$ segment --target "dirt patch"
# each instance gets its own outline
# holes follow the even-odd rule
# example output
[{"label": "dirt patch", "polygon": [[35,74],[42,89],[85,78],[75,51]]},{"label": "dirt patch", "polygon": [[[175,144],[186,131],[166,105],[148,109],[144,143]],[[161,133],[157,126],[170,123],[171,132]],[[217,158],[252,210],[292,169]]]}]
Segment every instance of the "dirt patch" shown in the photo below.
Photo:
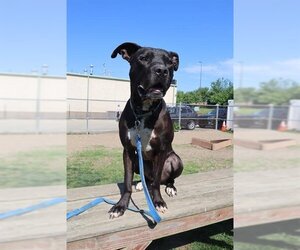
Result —
[{"label": "dirt patch", "polygon": [[1,156],[18,153],[19,152],[23,152],[35,150],[39,150],[51,147],[62,147],[66,146],[66,134],[23,134],[17,135],[13,134],[13,135],[8,134],[6,135],[0,135],[0,142],[1,140],[0,146]]},{"label": "dirt patch", "polygon": [[[87,134],[77,135],[67,135],[67,142],[68,152],[70,153],[83,150],[84,149],[90,147],[98,146],[102,146],[110,148],[123,148],[120,141],[118,132],[106,132],[108,133],[95,134],[85,135]],[[176,132],[174,138],[173,145],[177,145],[190,144],[193,137],[207,140],[226,139],[232,139],[232,134],[219,131],[215,130],[205,129],[196,129],[192,131],[184,130]]]},{"label": "dirt patch", "polygon": [[[215,151],[209,150],[198,146],[190,145],[193,137],[207,140],[226,139],[232,139],[233,135],[229,133],[225,133],[220,131],[207,129],[196,129],[192,131],[184,130],[175,133],[175,135],[173,143],[173,147],[176,153],[179,154],[183,161],[184,162],[188,162],[192,161],[198,163],[205,161],[216,162],[224,162],[225,167],[229,167],[232,163],[233,153],[233,146],[229,147],[219,150]],[[67,135],[67,141],[68,153],[71,154],[89,148],[93,148],[97,146],[103,146],[107,148],[122,148],[119,138],[118,132],[109,132],[107,133],[96,134],[88,135]]]}]

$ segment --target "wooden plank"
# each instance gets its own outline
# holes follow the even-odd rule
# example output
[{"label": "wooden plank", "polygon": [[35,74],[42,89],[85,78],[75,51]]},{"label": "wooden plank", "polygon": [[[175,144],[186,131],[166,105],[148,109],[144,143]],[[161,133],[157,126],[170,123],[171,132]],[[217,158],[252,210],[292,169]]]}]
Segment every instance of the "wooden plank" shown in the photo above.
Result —
[{"label": "wooden plank", "polygon": [[211,140],[207,140],[196,138],[192,138],[192,144],[195,145],[212,150],[218,150],[226,147],[232,145],[232,141],[231,139],[227,139]]},{"label": "wooden plank", "polygon": [[212,150],[218,150],[232,145],[232,140],[230,139],[224,139],[220,140],[211,140],[212,145],[212,147],[213,145]]},{"label": "wooden plank", "polygon": [[[77,188],[69,189],[67,191],[68,202],[85,199],[91,199],[99,197],[115,195],[119,195],[123,189],[123,183],[119,183],[117,184],[111,184],[94,186]],[[191,175],[182,176],[175,180],[175,185],[181,186],[184,185],[190,185],[196,178],[198,182],[208,182],[212,180],[222,179],[228,177],[232,177],[233,173],[232,169],[222,169],[215,171],[211,171],[208,173],[199,173]],[[133,188],[133,192],[135,192],[135,188]]]},{"label": "wooden plank", "polygon": [[[128,230],[137,227],[143,226],[147,223],[145,220],[140,214],[127,211],[121,218],[110,220],[107,213],[111,206],[109,205],[102,204],[68,221],[68,241],[72,241],[84,238],[95,237],[93,236],[115,233],[121,230]],[[162,220],[170,220],[184,216],[195,215],[193,214],[204,213],[211,210],[232,205],[232,188],[228,189],[219,190],[201,195],[194,194],[184,199],[174,198],[173,200],[169,199],[163,194],[164,199],[167,203],[169,209],[165,214],[161,214]],[[132,197],[139,207],[148,209],[143,197],[138,200],[136,196]],[[88,202],[80,202],[76,207],[80,207]],[[117,201],[119,197],[113,197],[112,199]]]},{"label": "wooden plank", "polygon": [[262,150],[270,150],[274,149],[283,148],[296,145],[296,141],[292,139],[279,139],[277,140],[263,140],[259,141],[262,145]]},{"label": "wooden plank", "polygon": [[47,238],[41,238],[22,240],[17,240],[9,242],[4,242],[0,243],[0,249],[3,250],[55,250],[66,249],[66,237],[64,233],[62,236],[53,237]]},{"label": "wooden plank", "polygon": [[[61,197],[66,195],[66,188],[63,184],[59,186],[47,186],[33,187],[11,188],[0,189],[0,205],[4,201],[12,201],[31,200],[36,200],[45,199],[53,197]],[[2,208],[3,208],[1,205],[0,210]]]},{"label": "wooden plank", "polygon": [[[38,239],[42,238],[47,239],[64,235],[66,234],[65,216],[66,210],[66,203],[61,203],[42,209],[26,214],[1,220],[1,227],[0,242],[20,242],[24,241],[25,243],[34,239]],[[1,196],[0,203],[0,212],[4,212],[34,205],[46,200],[52,199],[58,197],[64,197],[65,193],[66,193],[65,186],[49,186],[47,187],[14,188],[6,189],[2,189],[0,192]]]},{"label": "wooden plank", "polygon": [[[165,225],[173,229],[181,233],[180,223],[185,224],[185,218],[189,221],[197,219],[196,221],[201,222],[202,218],[209,218],[205,216],[213,215],[213,211],[224,211],[221,209],[228,208],[232,216],[233,190],[232,169],[226,169],[224,170],[184,176],[180,177],[177,182],[178,196],[174,198],[169,198],[162,189],[163,197],[167,203],[169,209],[167,213],[161,215],[164,223],[160,223],[154,228],[159,231]],[[135,229],[138,233],[143,228],[145,234],[153,235],[145,238],[138,237],[142,242],[134,242],[134,245],[142,244],[144,241],[151,240],[154,236],[158,238],[163,237],[160,232],[155,236],[152,229],[149,228],[145,220],[139,213],[135,213],[128,211],[121,217],[113,220],[109,220],[107,212],[111,206],[108,205],[99,205],[68,221],[68,234],[67,239],[71,250],[74,242],[74,249],[79,246],[83,240],[87,246],[92,248],[94,244],[99,244],[96,239],[103,237],[111,237],[111,240],[115,239],[117,244],[117,235],[128,234],[130,236]],[[101,186],[96,187],[86,187],[88,197],[84,197],[84,188],[72,190],[69,190],[71,200],[68,203],[68,210],[80,207],[96,197],[95,195],[101,193]],[[132,196],[136,204],[142,208],[147,208],[143,192],[135,192]],[[120,192],[117,187],[117,194],[111,188],[107,189],[112,195],[102,195],[113,200],[118,200],[120,196]],[[178,225],[170,223],[177,220]],[[76,199],[76,192],[78,192],[79,198]],[[212,218],[211,223],[216,222]],[[195,223],[201,227],[201,223]],[[170,231],[170,228],[162,230]],[[170,224],[163,224],[169,221]],[[229,218],[225,215],[224,219]],[[205,221],[209,224],[209,220]],[[125,243],[127,239],[125,236]]]},{"label": "wooden plank", "polygon": [[234,227],[235,228],[245,227],[250,226],[276,222],[295,219],[299,219],[300,217],[300,206],[296,206],[292,207],[288,207],[274,208],[266,210],[250,212],[241,214],[235,214]]},{"label": "wooden plank", "polygon": [[222,208],[219,209],[197,214],[190,216],[175,219],[171,220],[167,220],[163,221],[153,229],[149,229],[149,227],[145,225],[145,226],[129,230],[125,230],[112,234],[108,234],[84,239],[71,242],[68,243],[68,250],[72,250],[87,249],[91,250],[106,249],[117,249],[127,247],[128,249],[132,249],[137,245],[141,244],[145,241],[147,242],[156,239],[183,232],[204,226],[219,222],[233,218],[233,210],[232,206],[228,207]]},{"label": "wooden plank", "polygon": [[299,194],[300,190],[300,172],[297,167],[293,168],[264,170],[249,172],[235,173],[235,222],[235,227],[242,227],[265,223],[275,222],[293,219],[300,217],[300,210],[299,208],[300,200],[296,194]]},{"label": "wooden plank", "polygon": [[147,248],[151,243],[153,241],[146,241],[146,242],[138,244],[139,245],[133,246],[133,248],[135,250],[143,250]]},{"label": "wooden plank", "polygon": [[240,146],[252,149],[263,150],[269,150],[283,148],[290,146],[296,145],[296,141],[292,139],[284,139],[266,140],[262,140],[256,141],[240,139],[234,139],[234,144]]}]

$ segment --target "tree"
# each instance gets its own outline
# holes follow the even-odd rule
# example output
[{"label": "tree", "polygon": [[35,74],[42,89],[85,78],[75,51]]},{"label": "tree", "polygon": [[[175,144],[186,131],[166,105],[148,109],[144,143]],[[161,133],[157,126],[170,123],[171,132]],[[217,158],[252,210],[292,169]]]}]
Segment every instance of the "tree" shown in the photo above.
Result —
[{"label": "tree", "polygon": [[256,102],[260,104],[269,104],[271,103],[276,105],[287,104],[288,104],[290,99],[299,99],[300,95],[299,84],[293,81],[287,80],[277,79],[279,80],[273,79],[267,82],[261,82],[260,87],[257,92],[257,100]]},{"label": "tree", "polygon": [[215,104],[226,105],[228,102],[228,100],[233,99],[233,84],[230,80],[222,78],[221,78],[211,83],[211,86],[209,91],[210,93],[209,103],[211,104]]},{"label": "tree", "polygon": [[257,91],[256,89],[252,87],[247,87],[249,88],[238,88],[234,90],[234,98],[236,103],[245,103],[250,104],[256,101],[257,95]]}]

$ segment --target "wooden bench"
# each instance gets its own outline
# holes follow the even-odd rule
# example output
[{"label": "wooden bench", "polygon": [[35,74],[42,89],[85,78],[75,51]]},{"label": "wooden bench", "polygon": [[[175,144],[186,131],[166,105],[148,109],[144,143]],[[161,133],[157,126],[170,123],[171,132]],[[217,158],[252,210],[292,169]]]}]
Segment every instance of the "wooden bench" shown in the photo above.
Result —
[{"label": "wooden bench", "polygon": [[[233,218],[233,174],[231,169],[224,169],[211,172],[201,173],[182,176],[177,180],[176,185],[179,194],[173,198],[168,197],[162,189],[163,197],[167,203],[169,209],[165,214],[161,214],[162,221],[154,227],[148,225],[147,221],[143,218],[141,214],[128,211],[121,217],[116,219],[110,220],[107,213],[111,206],[107,204],[101,204],[83,213],[76,217],[71,218],[67,223],[68,232],[67,237],[68,250],[83,249],[95,250],[98,249],[118,249],[122,248],[133,249],[145,249],[153,240],[212,224]],[[98,186],[70,189],[67,191],[68,195],[68,211],[82,206],[86,204],[90,201],[98,197],[105,197],[117,201],[120,197],[122,185],[109,184],[111,185]],[[147,209],[147,207],[143,192],[134,192],[132,196],[133,200],[140,208]]]},{"label": "wooden bench", "polygon": [[284,221],[296,219],[300,218],[300,199],[298,198],[300,189],[299,178],[300,180],[300,173],[298,167],[294,168],[288,168],[256,171],[250,172],[242,172],[234,174],[235,182],[235,214],[234,227],[239,228],[264,224]]},{"label": "wooden bench", "polygon": [[[66,231],[66,203],[63,202],[55,205],[18,216],[11,217],[0,221],[0,250],[7,250],[18,249],[27,250],[37,250],[35,249],[51,250],[64,249],[65,245]],[[23,187],[25,188],[10,188],[0,189],[0,214],[5,212],[38,204],[44,201],[59,197],[64,198],[66,193],[66,188],[64,184],[63,186]]]}]

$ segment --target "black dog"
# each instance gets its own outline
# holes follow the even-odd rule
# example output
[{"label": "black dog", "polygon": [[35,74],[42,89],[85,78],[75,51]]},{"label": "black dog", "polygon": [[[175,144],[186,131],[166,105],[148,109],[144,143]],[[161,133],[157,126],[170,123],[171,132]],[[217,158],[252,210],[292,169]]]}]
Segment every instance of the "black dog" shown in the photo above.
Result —
[{"label": "black dog", "polygon": [[138,158],[136,152],[136,135],[139,134],[141,138],[144,165],[144,169],[146,180],[154,205],[159,212],[166,212],[167,206],[160,193],[160,184],[166,185],[166,193],[170,196],[176,195],[177,191],[174,185],[174,179],[182,173],[183,167],[181,159],[173,150],[171,145],[174,135],[172,122],[169,114],[166,109],[166,104],[163,99],[170,85],[173,78],[173,71],[177,71],[179,64],[179,58],[177,53],[154,48],[142,47],[133,43],[123,43],[113,51],[111,57],[115,58],[118,53],[126,60],[130,63],[130,67],[131,95],[120,118],[119,125],[119,134],[121,142],[124,148],[123,155],[123,159],[125,172],[124,179],[125,188],[120,201],[109,210],[110,218],[115,218],[123,215],[128,206],[132,191],[132,185],[134,172],[139,174],[138,163]]}]

